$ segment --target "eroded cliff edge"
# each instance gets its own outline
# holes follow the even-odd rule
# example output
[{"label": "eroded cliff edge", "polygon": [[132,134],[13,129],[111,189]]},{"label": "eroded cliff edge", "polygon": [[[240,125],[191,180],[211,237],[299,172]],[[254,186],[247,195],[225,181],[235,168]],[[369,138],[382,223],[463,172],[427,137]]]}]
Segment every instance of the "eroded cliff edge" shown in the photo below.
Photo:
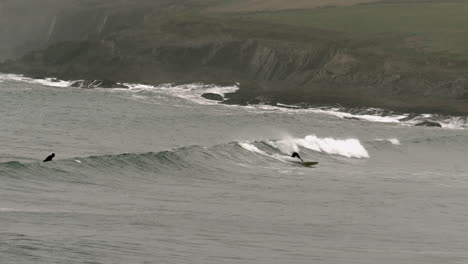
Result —
[{"label": "eroded cliff edge", "polygon": [[[319,105],[372,106],[412,112],[439,112],[457,114],[468,114],[468,61],[445,54],[429,54],[412,47],[405,46],[411,35],[401,34],[382,35],[377,38],[355,40],[329,31],[306,29],[292,26],[262,23],[216,16],[176,14],[155,15],[143,10],[127,24],[122,24],[118,17],[123,15],[119,12],[110,13],[103,8],[101,21],[95,11],[92,15],[97,27],[88,27],[99,31],[77,40],[55,42],[42,50],[30,52],[19,60],[6,62],[0,65],[0,71],[20,73],[40,77],[57,77],[67,79],[110,79],[126,82],[136,82],[156,84],[171,82],[176,83],[199,82],[224,84],[238,82],[241,88],[239,92],[230,96],[230,103],[301,103]],[[392,48],[383,50],[381,43],[392,43]]]}]

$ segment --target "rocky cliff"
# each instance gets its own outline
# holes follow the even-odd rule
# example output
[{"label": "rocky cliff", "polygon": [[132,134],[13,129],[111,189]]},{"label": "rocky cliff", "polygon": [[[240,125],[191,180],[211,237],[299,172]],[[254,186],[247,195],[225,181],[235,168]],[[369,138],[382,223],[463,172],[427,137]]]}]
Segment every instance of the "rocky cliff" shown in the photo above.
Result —
[{"label": "rocky cliff", "polygon": [[[415,52],[374,52],[376,45],[373,41],[359,42],[328,32],[317,30],[303,31],[297,28],[284,26],[253,25],[248,22],[225,20],[219,18],[196,15],[181,15],[176,10],[165,7],[173,13],[142,9],[134,10],[113,8],[111,12],[107,8],[75,11],[75,15],[57,16],[49,27],[47,39],[53,39],[46,49],[33,51],[16,61],[11,61],[0,65],[0,71],[17,72],[35,76],[51,76],[69,79],[112,79],[120,81],[155,83],[178,82],[241,83],[241,89],[237,94],[231,95],[230,103],[266,102],[271,103],[341,104],[351,106],[374,106],[406,111],[425,112],[468,113],[468,62],[461,60],[455,60],[445,55],[429,56]],[[403,37],[391,35],[380,41],[398,41]],[[68,28],[74,28],[81,24],[78,30],[70,32]]]}]

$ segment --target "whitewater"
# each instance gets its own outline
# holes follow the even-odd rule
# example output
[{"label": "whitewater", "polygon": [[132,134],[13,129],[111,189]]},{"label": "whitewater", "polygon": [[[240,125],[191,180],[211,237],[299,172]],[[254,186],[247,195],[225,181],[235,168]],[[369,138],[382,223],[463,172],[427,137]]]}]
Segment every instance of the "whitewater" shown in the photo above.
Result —
[{"label": "whitewater", "polygon": [[[399,113],[372,108],[356,110],[337,107],[311,107],[280,105],[229,105],[203,98],[203,93],[215,93],[226,97],[238,89],[237,85],[224,87],[206,84],[158,85],[126,84],[129,89],[83,89],[70,87],[71,82],[52,79],[33,79],[18,75],[0,74],[0,258],[0,263],[335,263],[357,264],[370,263],[467,263],[468,181],[468,137],[466,117],[443,116],[432,113],[423,114]],[[304,160],[320,162],[314,167],[304,167],[289,156],[298,151]],[[442,128],[413,126],[418,122],[429,119],[441,122]],[[53,162],[43,163],[43,159],[54,151],[57,155]]]}]

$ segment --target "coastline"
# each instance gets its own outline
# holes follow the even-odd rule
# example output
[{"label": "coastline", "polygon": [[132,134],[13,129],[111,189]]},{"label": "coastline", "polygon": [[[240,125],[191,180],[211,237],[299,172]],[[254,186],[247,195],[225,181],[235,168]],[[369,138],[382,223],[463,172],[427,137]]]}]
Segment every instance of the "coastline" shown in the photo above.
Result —
[{"label": "coastline", "polygon": [[[165,67],[144,64],[136,65],[131,62],[123,67],[117,67],[104,63],[98,66],[94,65],[90,67],[82,66],[85,70],[73,69],[74,63],[67,65],[49,65],[43,62],[13,62],[0,64],[0,72],[19,74],[38,79],[49,78],[56,78],[64,80],[111,80],[116,83],[140,83],[154,85],[169,83],[177,84],[198,83],[214,84],[224,86],[239,83],[239,91],[230,95],[225,103],[242,105],[263,103],[274,105],[278,104],[320,106],[331,106],[338,105],[351,108],[368,107],[377,107],[401,112],[424,113],[435,113],[453,115],[468,115],[468,79],[461,74],[444,73],[448,76],[441,76],[436,71],[423,73],[419,72],[408,73],[404,76],[389,72],[386,77],[381,71],[365,72],[359,71],[343,75],[336,75],[325,70],[320,66],[315,68],[293,71],[289,73],[277,72],[281,63],[279,59],[276,63],[270,64],[266,61],[256,67],[252,67],[251,61],[246,61],[235,67],[227,67],[217,64],[209,65],[197,64],[188,69],[176,70],[181,65],[177,63]],[[259,54],[253,54],[245,57],[254,59]],[[265,56],[266,60],[272,56]]]},{"label": "coastline", "polygon": [[234,83],[207,84],[199,83],[182,84],[170,83],[155,85],[132,83],[124,83],[107,80],[71,80],[67,81],[55,78],[35,79],[21,75],[0,73],[0,83],[7,81],[32,83],[59,88],[84,89],[117,90],[126,91],[137,94],[142,93],[154,93],[163,96],[176,97],[192,103],[204,105],[223,105],[227,107],[251,109],[266,113],[273,112],[282,112],[290,114],[321,114],[334,116],[345,120],[384,123],[392,123],[404,126],[417,126],[436,127],[448,129],[468,129],[468,116],[464,115],[444,114],[433,112],[425,112],[397,111],[385,108],[350,106],[335,104],[326,105],[299,103],[286,104],[259,96],[257,100],[241,101],[236,98],[240,91],[240,83]]},{"label": "coastline", "polygon": [[[388,9],[388,2],[347,7],[265,12],[218,13],[206,11],[203,6],[193,9],[186,6],[161,16],[166,7],[157,11],[139,9],[138,13],[128,18],[129,24],[124,26],[119,19],[122,14],[131,14],[131,10],[98,9],[90,16],[90,32],[83,32],[74,39],[64,41],[62,34],[82,21],[66,17],[57,17],[62,23],[54,24],[54,31],[45,47],[34,50],[17,59],[0,63],[0,72],[23,74],[36,78],[54,77],[66,80],[111,80],[115,82],[142,83],[157,85],[164,83],[202,83],[227,84],[240,83],[239,91],[231,95],[227,103],[237,104],[264,103],[300,104],[318,106],[342,105],[348,107],[376,107],[405,112],[468,115],[468,53],[456,45],[460,41],[455,31],[444,47],[418,32],[427,32],[427,28],[416,28],[414,33],[400,31],[380,33],[359,31],[360,24],[350,26],[348,32],[339,32],[329,18],[339,14],[339,24],[348,22],[355,12],[361,12],[371,21],[376,20],[374,14]],[[447,5],[434,3],[398,3],[391,6],[397,10],[411,10],[421,12],[422,8],[433,9],[444,8],[463,13],[464,4]],[[402,31],[406,26],[395,19],[395,28]],[[81,9],[78,15],[87,17],[86,9]],[[451,28],[450,20],[443,28]],[[431,14],[420,13],[423,17]],[[325,26],[318,22],[330,23]]]}]

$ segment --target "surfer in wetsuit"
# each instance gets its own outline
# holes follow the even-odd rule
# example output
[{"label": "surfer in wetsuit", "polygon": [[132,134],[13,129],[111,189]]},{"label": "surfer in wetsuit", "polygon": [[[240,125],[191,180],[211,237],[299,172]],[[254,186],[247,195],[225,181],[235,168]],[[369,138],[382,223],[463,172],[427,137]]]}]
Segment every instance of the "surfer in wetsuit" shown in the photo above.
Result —
[{"label": "surfer in wetsuit", "polygon": [[47,162],[52,161],[55,156],[55,153],[53,153],[47,157],[43,162]]},{"label": "surfer in wetsuit", "polygon": [[300,157],[299,153],[295,152],[290,156],[293,158],[298,158],[303,162],[304,162],[302,158]]}]

